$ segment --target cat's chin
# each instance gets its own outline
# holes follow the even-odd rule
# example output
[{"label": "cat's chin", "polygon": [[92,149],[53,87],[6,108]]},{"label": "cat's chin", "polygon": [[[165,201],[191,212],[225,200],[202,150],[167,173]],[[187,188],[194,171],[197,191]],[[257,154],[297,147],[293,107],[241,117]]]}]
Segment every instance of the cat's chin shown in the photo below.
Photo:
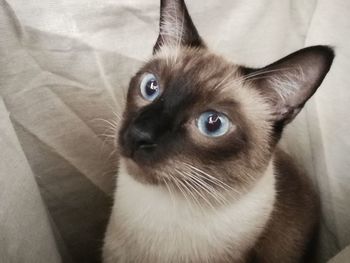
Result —
[{"label": "cat's chin", "polygon": [[143,167],[137,163],[132,159],[131,158],[121,157],[120,161],[121,169],[128,174],[138,181],[142,183],[149,184],[159,185],[161,181],[160,176],[157,174],[155,172],[152,168],[148,167]]}]

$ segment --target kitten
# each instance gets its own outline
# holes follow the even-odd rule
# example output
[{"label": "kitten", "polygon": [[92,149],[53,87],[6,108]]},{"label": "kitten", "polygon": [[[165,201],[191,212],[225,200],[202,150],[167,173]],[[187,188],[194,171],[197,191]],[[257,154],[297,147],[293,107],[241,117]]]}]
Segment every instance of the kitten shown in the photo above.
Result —
[{"label": "kitten", "polygon": [[189,15],[183,0],[161,0],[160,33],[153,50],[154,56],[130,81],[126,107],[119,132],[120,165],[114,204],[105,239],[104,252],[104,262],[137,262],[154,263],[177,262],[262,262],[277,263],[300,262],[305,259],[307,249],[317,225],[318,213],[317,197],[305,175],[298,169],[290,158],[276,146],[284,128],[298,113],[320,85],[330,68],[334,55],[332,49],[326,46],[316,46],[305,48],[261,69],[254,69],[232,64],[209,50],[199,35]]}]

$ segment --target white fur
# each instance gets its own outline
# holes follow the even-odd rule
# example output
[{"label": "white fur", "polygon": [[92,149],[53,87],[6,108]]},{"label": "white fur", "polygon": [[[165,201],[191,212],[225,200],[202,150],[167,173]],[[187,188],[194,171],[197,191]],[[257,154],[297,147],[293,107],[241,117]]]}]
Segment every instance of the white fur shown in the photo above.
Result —
[{"label": "white fur", "polygon": [[195,262],[214,262],[214,259],[225,254],[225,251],[234,251],[235,256],[238,260],[246,250],[252,247],[254,243],[264,228],[271,214],[275,198],[275,179],[272,161],[265,173],[251,190],[229,205],[221,208],[214,212],[212,210],[202,211],[195,209],[179,196],[172,199],[165,187],[142,184],[129,175],[123,163],[121,163],[114,206],[105,241],[104,256],[106,262]]}]

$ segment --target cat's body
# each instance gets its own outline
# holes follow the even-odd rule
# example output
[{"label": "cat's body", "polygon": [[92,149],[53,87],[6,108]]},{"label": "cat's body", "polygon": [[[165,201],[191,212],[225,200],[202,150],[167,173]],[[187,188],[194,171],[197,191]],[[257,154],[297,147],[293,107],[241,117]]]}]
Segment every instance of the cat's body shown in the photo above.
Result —
[{"label": "cat's body", "polygon": [[315,239],[317,235],[319,215],[319,201],[310,181],[301,169],[293,161],[287,154],[278,149],[275,154],[275,175],[276,185],[275,189],[276,193],[276,198],[273,211],[269,221],[250,254],[250,262],[268,263],[281,262],[285,263],[302,262],[312,263],[316,259],[313,257],[315,246]]},{"label": "cat's body", "polygon": [[[109,231],[114,235],[108,237],[107,244],[113,244],[111,251],[118,251],[121,255],[108,262],[152,262],[156,263],[171,262],[237,262],[244,256],[261,234],[270,217],[274,204],[275,199],[274,178],[272,165],[256,185],[243,199],[213,210],[209,208],[202,210],[198,207],[194,208],[184,197],[172,199],[166,189],[140,183],[127,173],[123,166],[119,175],[118,185],[119,189],[116,198],[115,214],[109,226]],[[117,241],[119,236],[124,236],[123,240]],[[120,204],[117,200],[122,200]],[[115,219],[116,224],[112,223]]]},{"label": "cat's body", "polygon": [[150,185],[145,185],[135,180],[126,170],[124,164],[121,164],[118,183],[118,190],[115,196],[115,205],[109,226],[105,249],[105,262],[143,262],[147,263],[176,262],[210,262],[214,263],[239,262],[254,262],[279,263],[284,258],[283,263],[298,262],[306,255],[308,247],[300,246],[308,242],[314,233],[318,214],[317,199],[308,180],[282,151],[278,151],[275,158],[260,180],[244,198],[214,212],[210,209],[204,211],[192,208],[182,195],[180,199],[174,200],[164,188]]},{"label": "cat's body", "polygon": [[123,119],[119,130],[120,168],[112,213],[106,235],[104,249],[104,263],[165,263],[170,262],[255,263],[297,263],[304,259],[317,224],[318,210],[317,198],[309,181],[288,156],[277,148],[284,126],[294,118],[321,83],[331,65],[334,55],[330,47],[318,46],[303,49],[259,70],[235,65],[209,51],[199,36],[182,0],[161,0],[161,32],[154,48],[154,56],[131,80]]}]

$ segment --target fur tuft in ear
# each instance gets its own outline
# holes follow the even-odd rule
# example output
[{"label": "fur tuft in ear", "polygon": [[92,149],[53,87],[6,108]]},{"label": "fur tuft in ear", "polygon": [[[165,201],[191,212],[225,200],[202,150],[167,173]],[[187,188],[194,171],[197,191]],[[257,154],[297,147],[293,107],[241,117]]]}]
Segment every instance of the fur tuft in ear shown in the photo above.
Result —
[{"label": "fur tuft in ear", "polygon": [[253,82],[254,86],[267,100],[271,104],[274,116],[274,121],[283,127],[286,124],[293,120],[309,98],[313,95],[322,82],[330,68],[334,57],[334,53],[333,49],[327,46],[313,46],[302,49],[283,58],[274,63],[260,69],[242,68],[243,73],[246,81]]},{"label": "fur tuft in ear", "polygon": [[195,27],[189,14],[186,6],[184,0],[161,0],[160,15],[160,26],[159,35],[153,49],[153,53],[155,53],[164,45],[172,46],[176,46],[183,45],[181,46],[201,47],[205,47],[205,45],[198,33]]}]

